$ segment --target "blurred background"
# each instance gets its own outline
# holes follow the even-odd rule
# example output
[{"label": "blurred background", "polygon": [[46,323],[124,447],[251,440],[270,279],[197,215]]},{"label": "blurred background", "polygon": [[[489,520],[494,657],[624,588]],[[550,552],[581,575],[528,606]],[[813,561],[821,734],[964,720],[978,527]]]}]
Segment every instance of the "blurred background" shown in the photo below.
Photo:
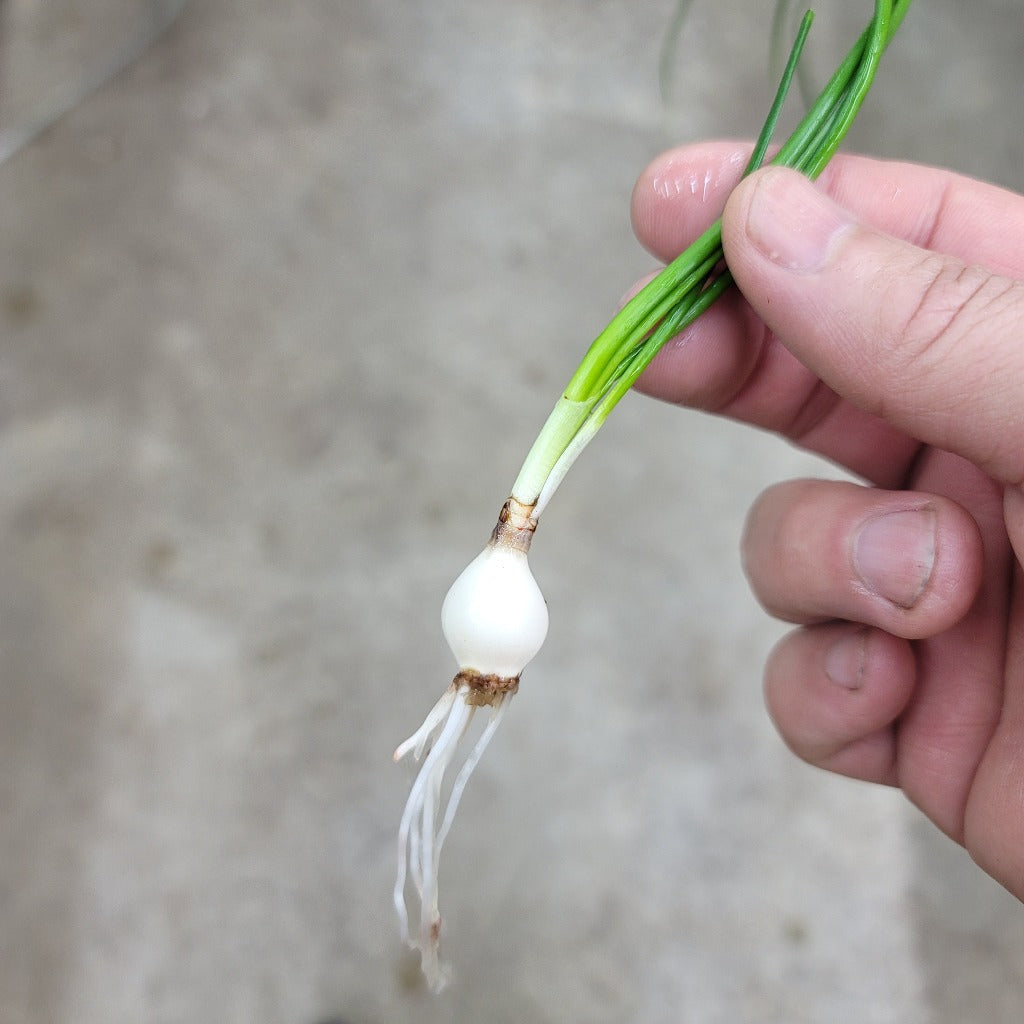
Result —
[{"label": "blurred background", "polygon": [[[763,617],[744,587],[736,547],[746,507],[764,486],[786,476],[835,472],[774,438],[630,396],[560,490],[534,546],[533,566],[551,606],[552,632],[470,787],[446,849],[441,888],[453,984],[431,997],[398,939],[391,899],[396,826],[414,770],[389,759],[452,676],[437,617],[447,585],[484,543],[526,448],[586,345],[634,279],[652,267],[629,230],[629,190],[648,160],[674,142],[756,132],[767,102],[770,2],[697,0],[681,39],[668,102],[658,94],[658,62],[673,0],[342,0],[161,2],[0,0],[0,698],[0,1019],[6,1024],[212,1021],[287,1024],[443,1022],[901,1022],[1021,1021],[1024,1010],[1024,913],[896,794],[818,773],[788,754],[762,711],[760,665],[781,629]],[[1024,190],[1023,25],[1018,0],[917,0],[847,148],[943,164]],[[808,52],[819,82],[868,20],[871,5],[822,1]]]}]

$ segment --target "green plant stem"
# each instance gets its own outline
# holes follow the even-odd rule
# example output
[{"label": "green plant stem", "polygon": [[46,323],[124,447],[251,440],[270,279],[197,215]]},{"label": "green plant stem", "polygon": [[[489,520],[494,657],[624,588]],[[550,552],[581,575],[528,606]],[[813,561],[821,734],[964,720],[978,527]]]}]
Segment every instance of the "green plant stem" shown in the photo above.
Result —
[{"label": "green plant stem", "polygon": [[[573,462],[663,345],[705,312],[733,282],[724,262],[720,218],[621,309],[590,346],[529,452],[511,493],[538,517]],[[783,144],[771,162],[794,168],[814,179],[827,164],[850,129],[872,83],[882,55],[901,23],[912,0],[876,0],[874,16],[788,139]],[[757,169],[764,160],[814,16],[806,12],[771,107],[744,173]]]}]

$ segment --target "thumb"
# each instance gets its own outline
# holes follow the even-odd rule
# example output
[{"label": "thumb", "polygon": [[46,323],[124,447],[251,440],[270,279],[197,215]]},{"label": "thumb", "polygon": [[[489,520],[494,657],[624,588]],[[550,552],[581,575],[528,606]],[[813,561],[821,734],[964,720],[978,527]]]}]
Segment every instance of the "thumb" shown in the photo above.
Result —
[{"label": "thumb", "polygon": [[723,241],[727,262],[745,298],[789,350],[842,397],[920,440],[964,456],[1001,481],[1018,483],[1024,480],[1024,283],[917,247],[859,222],[799,173],[783,168],[766,168],[743,181],[732,194],[723,217]]}]

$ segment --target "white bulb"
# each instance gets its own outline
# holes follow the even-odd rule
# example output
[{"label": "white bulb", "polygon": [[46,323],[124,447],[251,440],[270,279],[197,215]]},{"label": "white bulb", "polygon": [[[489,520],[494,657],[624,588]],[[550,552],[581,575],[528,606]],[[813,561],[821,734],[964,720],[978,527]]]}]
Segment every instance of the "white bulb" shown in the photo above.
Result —
[{"label": "white bulb", "polygon": [[499,543],[489,545],[470,563],[453,584],[444,601],[441,614],[443,632],[461,670],[474,670],[485,675],[493,674],[505,678],[516,678],[541,648],[548,629],[548,612],[545,600],[530,570],[526,552],[512,546]]}]

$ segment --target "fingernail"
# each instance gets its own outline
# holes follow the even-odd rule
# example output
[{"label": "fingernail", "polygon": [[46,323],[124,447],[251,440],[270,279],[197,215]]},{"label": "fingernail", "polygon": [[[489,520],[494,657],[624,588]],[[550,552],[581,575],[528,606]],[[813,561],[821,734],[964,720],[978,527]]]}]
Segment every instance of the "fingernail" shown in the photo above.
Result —
[{"label": "fingernail", "polygon": [[853,225],[852,218],[798,173],[781,168],[770,168],[759,177],[749,208],[746,226],[747,236],[768,260],[787,269],[801,273],[812,273],[822,268],[830,253],[834,240]]},{"label": "fingernail", "polygon": [[924,592],[933,571],[936,548],[934,511],[923,508],[882,514],[867,521],[854,540],[853,553],[854,568],[862,581],[869,590],[904,609],[912,608]]},{"label": "fingernail", "polygon": [[868,631],[863,628],[851,633],[846,633],[832,645],[826,655],[825,670],[829,679],[838,685],[851,690],[859,689],[862,684],[864,672]]}]

